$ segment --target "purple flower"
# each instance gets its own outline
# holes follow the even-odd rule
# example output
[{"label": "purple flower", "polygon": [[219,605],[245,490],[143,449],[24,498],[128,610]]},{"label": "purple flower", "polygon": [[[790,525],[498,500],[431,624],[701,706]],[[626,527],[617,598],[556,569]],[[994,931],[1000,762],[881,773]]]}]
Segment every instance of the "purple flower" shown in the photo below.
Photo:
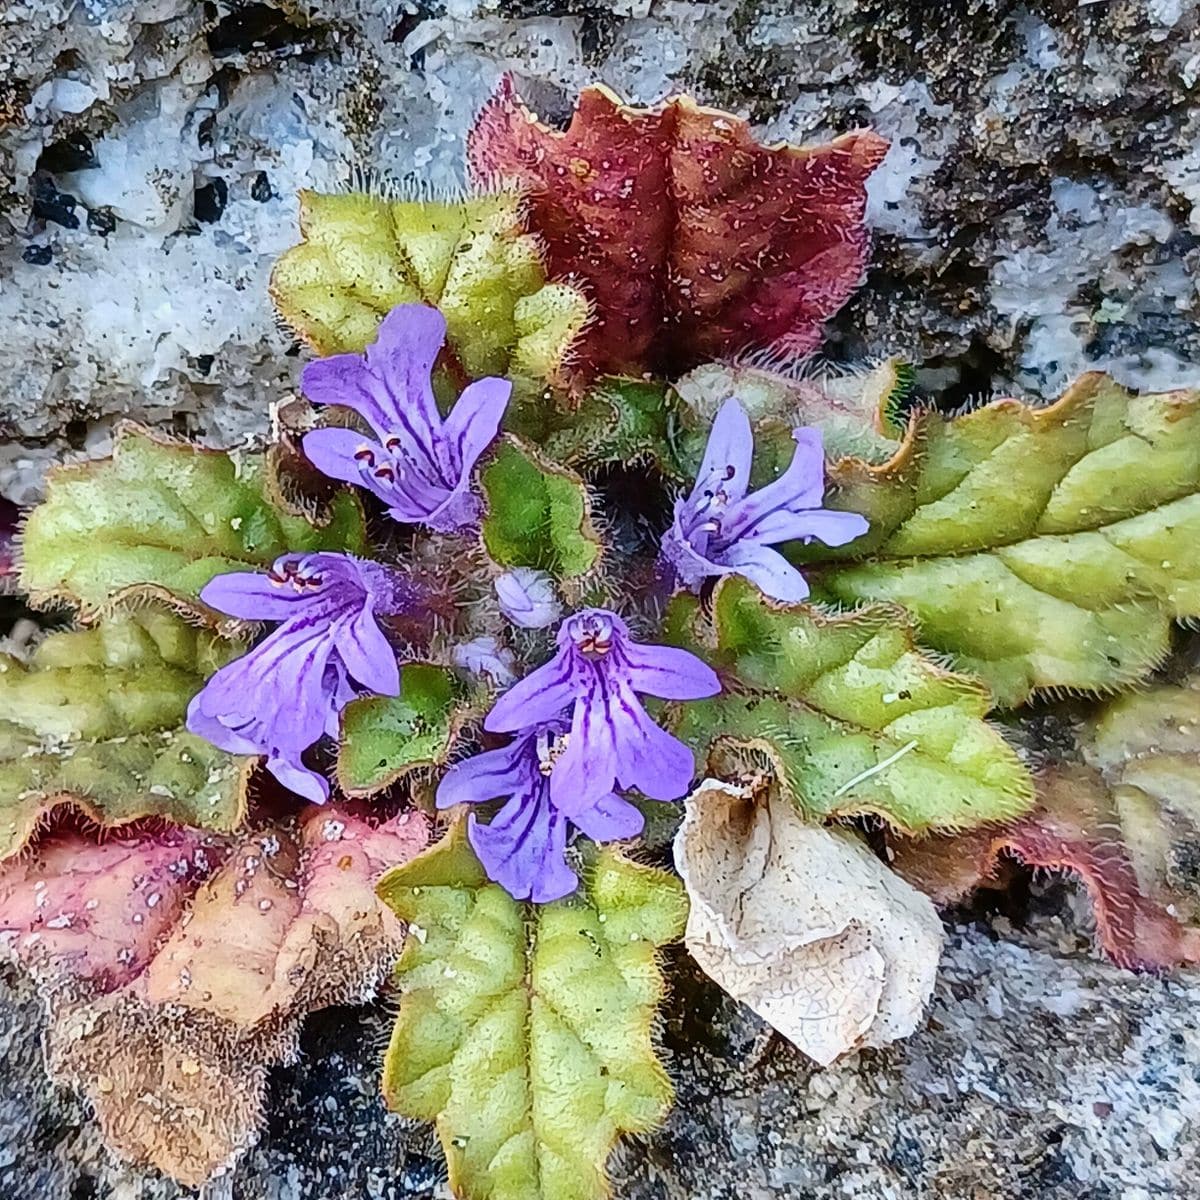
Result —
[{"label": "purple flower", "polygon": [[493,582],[501,610],[510,621],[525,628],[538,629],[548,626],[561,617],[562,607],[556,594],[553,579],[547,572],[529,567],[516,567],[500,575]]},{"label": "purple flower", "polygon": [[364,486],[382,500],[395,521],[422,524],[446,533],[477,522],[482,505],[470,489],[471,470],[496,435],[512,390],[509,381],[489,377],[468,385],[444,422],[439,413],[431,385],[432,368],[445,339],[446,322],[438,310],[420,304],[394,307],[381,323],[376,339],[363,355],[341,354],[312,362],[303,369],[300,387],[312,402],[351,408],[369,424],[377,441],[346,428],[326,428],[309,432],[302,441],[305,454],[321,472],[336,479]]},{"label": "purple flower", "polygon": [[778,479],[747,496],[753,451],[753,435],[749,420],[738,399],[726,400],[714,422],[692,494],[676,502],[673,525],[663,537],[662,556],[684,586],[695,589],[709,576],[740,573],[765,594],[784,603],[798,603],[810,592],[800,572],[770,546],[793,540],[819,540],[830,547],[846,544],[867,531],[869,523],[859,514],[821,509],[824,490],[824,457],[819,430],[800,427],[793,433],[797,446],[791,464]]},{"label": "purple flower", "polygon": [[720,683],[712,669],[686,650],[634,642],[622,618],[604,609],[587,609],[566,619],[558,629],[556,657],[515,684],[495,703],[483,726],[492,732],[514,732],[555,720],[571,709],[570,729],[552,767],[548,796],[555,809],[575,822],[616,789],[636,788],[652,799],[675,800],[687,792],[695,770],[692,750],[652,721],[638,697],[646,695],[675,700],[699,699],[720,692]]},{"label": "purple flower", "polygon": [[549,902],[575,891],[579,880],[564,858],[569,822],[597,842],[630,838],[641,832],[645,820],[636,807],[613,793],[605,794],[568,818],[551,800],[551,782],[568,742],[566,721],[550,721],[522,731],[508,747],[483,753],[459,763],[447,771],[437,791],[436,804],[440,810],[462,803],[479,803],[503,797],[507,801],[488,825],[480,824],[473,813],[469,819],[468,836],[489,878],[501,885],[516,899]]},{"label": "purple flower", "polygon": [[421,594],[412,583],[378,564],[338,553],[288,554],[278,558],[267,573],[241,572],[216,576],[199,594],[213,608],[244,620],[280,622],[278,628],[242,657],[216,671],[188,707],[187,729],[233,754],[266,754],[268,768],[285,787],[311,801],[322,804],[329,796],[328,781],[303,765],[301,754],[324,734],[337,735],[340,710],[360,694],[398,695],[401,683],[395,653],[376,621],[376,614],[410,611],[422,605]]}]

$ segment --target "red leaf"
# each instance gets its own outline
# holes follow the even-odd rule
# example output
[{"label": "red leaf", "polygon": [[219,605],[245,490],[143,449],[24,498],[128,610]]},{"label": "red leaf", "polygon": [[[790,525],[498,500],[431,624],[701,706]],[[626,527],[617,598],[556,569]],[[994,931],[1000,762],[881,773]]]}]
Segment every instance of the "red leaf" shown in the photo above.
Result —
[{"label": "red leaf", "polygon": [[0,591],[6,590],[16,575],[16,539],[19,512],[14,504],[0,497]]},{"label": "red leaf", "polygon": [[797,356],[818,346],[822,324],[844,303],[861,280],[868,241],[863,222],[866,179],[886,154],[887,142],[870,131],[856,131],[818,147],[761,146],[743,120],[677,96],[656,109],[630,108],[601,86],[586,88],[566,133],[546,128],[515,96],[511,78],[504,78],[467,139],[471,172],[478,181],[513,180],[530,191],[530,226],[546,243],[550,276],[582,281],[596,311],[576,353],[580,374],[652,372],[672,377],[701,361],[757,348]]},{"label": "red leaf", "polygon": [[0,939],[47,990],[83,983],[101,994],[129,984],[145,970],[166,934],[177,924],[193,891],[224,858],[225,844],[201,832],[170,827],[162,831],[110,837],[103,841],[73,829],[58,829],[40,841],[35,853],[0,867]]},{"label": "red leaf", "polygon": [[55,1078],[88,1094],[109,1147],[133,1162],[152,1164],[188,1186],[199,1186],[229,1165],[254,1140],[261,1125],[268,1067],[294,1055],[301,1021],[316,1008],[368,999],[399,953],[405,928],[375,894],[374,883],[384,869],[419,854],[428,840],[428,821],[420,813],[406,812],[379,826],[338,806],[305,809],[297,823],[272,824],[229,840],[171,827],[129,829],[99,842],[90,834],[61,829],[43,836],[23,858],[0,866],[0,940],[41,984],[48,1004],[47,1061]]},{"label": "red leaf", "polygon": [[1095,913],[1098,939],[1111,960],[1128,969],[1154,970],[1200,961],[1200,929],[1182,925],[1166,909],[1168,898],[1154,895],[1142,884],[1127,848],[1126,837],[1103,776],[1089,768],[1070,765],[1047,770],[1039,777],[1039,808],[1007,827],[975,830],[956,836],[896,840],[892,865],[897,872],[940,904],[960,901],[995,874],[1006,851],[1028,866],[1068,871],[1078,876],[1087,888]]}]

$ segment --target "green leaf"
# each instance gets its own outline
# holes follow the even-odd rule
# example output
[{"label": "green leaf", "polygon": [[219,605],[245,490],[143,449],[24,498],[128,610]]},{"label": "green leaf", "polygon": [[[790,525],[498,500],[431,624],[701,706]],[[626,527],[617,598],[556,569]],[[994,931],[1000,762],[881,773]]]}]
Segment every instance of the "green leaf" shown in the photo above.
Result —
[{"label": "green leaf", "polygon": [[600,541],[592,525],[589,501],[582,481],[571,471],[542,459],[538,452],[510,437],[503,441],[481,475],[489,510],[481,528],[488,555],[503,567],[528,566],[546,569],[560,579],[575,579],[594,568],[600,553]]},{"label": "green leaf", "polygon": [[1020,815],[1034,803],[1033,781],[1012,747],[984,719],[990,705],[989,692],[979,681],[946,671],[915,649],[912,623],[901,610],[882,606],[833,617],[803,606],[787,608],[775,606],[739,576],[722,580],[714,595],[711,627],[705,627],[699,603],[687,595],[675,598],[668,622],[671,639],[694,648],[751,691],[728,691],[713,699],[679,706],[671,720],[678,735],[707,755],[709,771],[726,775],[768,766],[799,809],[815,819],[871,813],[906,831],[963,828]]},{"label": "green leaf", "polygon": [[0,859],[20,849],[49,811],[63,805],[79,808],[100,825],[113,826],[149,816],[164,817],[176,823],[220,830],[234,829],[244,813],[243,785],[248,760],[229,755],[181,729],[188,703],[212,671],[245,649],[243,644],[221,640],[162,611],[146,608],[136,613],[115,614],[93,629],[49,634],[27,664],[6,655],[0,659]]},{"label": "green leaf", "polygon": [[410,302],[436,305],[446,317],[451,348],[467,376],[509,375],[527,391],[559,376],[564,355],[588,318],[588,303],[579,291],[565,284],[546,285],[538,243],[524,231],[516,193],[480,196],[453,203],[391,201],[361,193],[330,195],[301,192],[300,228],[304,241],[286,253],[274,267],[271,293],[284,319],[321,354],[361,351],[374,339],[380,320],[394,306]]},{"label": "green leaf", "polygon": [[369,795],[386,787],[412,771],[445,763],[457,729],[463,719],[463,690],[451,672],[444,668],[422,663],[405,663],[401,670],[401,691],[399,697],[369,697],[352,702],[343,712],[337,771],[339,786],[349,796]]},{"label": "green leaf", "polygon": [[673,1097],[670,1082],[654,1054],[650,1030],[664,989],[656,949],[681,935],[687,909],[680,882],[661,871],[631,863],[607,848],[600,851],[579,895],[541,907],[518,903],[483,874],[459,824],[438,846],[385,876],[378,887],[381,896],[411,928],[397,975],[404,994],[384,1066],[384,1093],[393,1110],[435,1123],[449,1163],[451,1188],[464,1200],[599,1200],[609,1194],[604,1167],[610,1149],[621,1133],[647,1131],[661,1121]]},{"label": "green leaf", "polygon": [[287,551],[340,550],[361,554],[366,546],[362,512],[351,492],[339,492],[324,527],[279,510],[267,499],[264,462],[259,455],[233,455],[160,440],[133,425],[119,429],[111,459],[53,469],[48,479],[46,500],[30,513],[23,539],[21,585],[39,604],[63,600],[80,604],[88,615],[113,598],[135,592],[177,600],[199,613],[212,614],[196,601],[201,588],[217,574],[263,566]]},{"label": "green leaf", "polygon": [[652,463],[665,474],[682,481],[687,471],[680,458],[690,459],[683,445],[695,450],[693,468],[703,451],[703,435],[683,423],[686,416],[672,390],[665,383],[608,377],[598,382],[584,397],[575,411],[554,413],[555,427],[538,439],[548,457],[572,466],[593,467],[644,462]]},{"label": "green leaf", "polygon": [[956,418],[924,413],[893,461],[876,470],[850,460],[831,469],[832,506],[866,514],[872,531],[847,548],[795,548],[795,558],[823,563],[808,573],[816,595],[849,604],[870,600],[899,602],[916,614],[923,643],[950,654],[961,668],[986,679],[1003,705],[1017,705],[1039,690],[1112,691],[1143,678],[1168,652],[1171,620],[1200,616],[1200,391],[1182,391],[1134,397],[1100,374],[1085,375],[1051,408],[1035,409],[1008,399]]}]

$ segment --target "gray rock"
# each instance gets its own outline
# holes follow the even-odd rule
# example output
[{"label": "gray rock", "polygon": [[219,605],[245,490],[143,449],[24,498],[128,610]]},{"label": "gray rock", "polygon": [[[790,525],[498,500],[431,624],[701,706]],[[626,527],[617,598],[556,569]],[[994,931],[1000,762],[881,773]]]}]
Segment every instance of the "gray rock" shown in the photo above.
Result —
[{"label": "gray rock", "polygon": [[1194,90],[1200,69],[1196,0],[1046,0],[1023,7],[1006,0],[963,0],[951,6],[916,0],[608,0],[449,0],[312,0],[304,5],[191,4],[186,0],[6,0],[0,10],[0,314],[0,495],[33,499],[48,461],[63,451],[104,452],[112,421],[126,415],[226,445],[263,433],[270,404],[290,394],[298,362],[264,295],[271,260],[295,239],[296,189],[339,185],[365,173],[411,190],[461,187],[462,131],[503,70],[515,70],[525,93],[547,114],[563,115],[580,86],[600,78],[635,101],[650,102],[674,86],[753,117],[770,135],[803,141],[869,122],[895,141],[871,188],[876,250],[866,287],[832,326],[829,355],[858,362],[897,351],[922,365],[922,383],[956,404],[999,390],[1051,397],[1080,370],[1104,366],[1132,385],[1161,387],[1200,381],[1196,281],[1200,175]]},{"label": "gray rock", "polygon": [[[1094,958],[1073,928],[1071,892],[1053,888],[1027,930],[1015,930],[1003,919],[952,924],[936,995],[923,1029],[887,1051],[864,1051],[821,1071],[699,976],[680,950],[668,960],[674,991],[665,1008],[661,1044],[679,1092],[676,1106],[662,1131],[621,1145],[610,1164],[618,1200],[801,1200],[937,1198],[947,1200],[1124,1200],[1195,1195],[1194,1166],[1200,1151],[1200,1046],[1193,1015],[1200,1000],[1200,975],[1163,979],[1126,973]],[[231,1176],[210,1188],[211,1200],[409,1200],[446,1196],[444,1166],[431,1130],[386,1113],[378,1097],[378,1068],[391,1014],[386,1006],[328,1010],[309,1020],[299,1063],[275,1072],[269,1128]],[[176,1200],[190,1193],[109,1160],[79,1104],[45,1086],[37,1054],[38,1008],[26,989],[7,981],[0,992],[6,1050],[0,1093],[0,1195],[16,1200]]]}]

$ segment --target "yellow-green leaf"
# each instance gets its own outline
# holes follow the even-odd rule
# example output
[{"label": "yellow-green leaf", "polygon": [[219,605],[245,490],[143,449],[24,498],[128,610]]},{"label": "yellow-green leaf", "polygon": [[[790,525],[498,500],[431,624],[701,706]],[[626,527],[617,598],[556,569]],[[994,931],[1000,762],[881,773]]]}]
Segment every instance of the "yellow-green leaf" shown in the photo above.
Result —
[{"label": "yellow-green leaf", "polygon": [[280,510],[271,499],[263,457],[255,454],[235,455],[162,440],[128,424],[118,431],[111,459],[55,468],[49,475],[46,499],[29,516],[23,537],[21,585],[39,603],[67,600],[81,605],[86,616],[114,598],[133,591],[168,598],[207,614],[196,598],[203,586],[217,574],[264,566],[287,551],[334,550],[362,553],[366,545],[362,510],[351,492],[339,492],[323,526]]},{"label": "yellow-green leaf", "polygon": [[1032,778],[1012,747],[984,719],[992,701],[986,687],[976,680],[946,671],[915,648],[912,623],[901,610],[880,606],[850,614],[828,615],[806,606],[778,607],[738,576],[720,582],[713,597],[711,625],[691,596],[677,596],[668,621],[671,639],[695,649],[746,689],[679,706],[671,720],[677,733],[706,756],[709,771],[726,776],[765,767],[774,773],[793,802],[814,819],[871,813],[908,832],[960,828],[1018,816],[1034,803]]},{"label": "yellow-green leaf", "polygon": [[337,767],[340,788],[350,796],[371,795],[413,771],[445,763],[459,720],[455,710],[465,706],[463,690],[449,670],[432,664],[409,662],[401,667],[401,692],[397,697],[372,696],[353,701],[343,712]]},{"label": "yellow-green leaf", "polygon": [[491,558],[503,567],[528,566],[547,570],[560,579],[574,579],[587,573],[596,563],[602,547],[592,523],[589,501],[582,480],[572,471],[544,460],[535,450],[509,437],[503,441],[481,475],[489,510],[482,525],[483,542]]},{"label": "yellow-green leaf", "polygon": [[904,604],[917,618],[923,643],[952,655],[957,665],[989,682],[1002,705],[1017,705],[1038,690],[1110,691],[1139,681],[1168,653],[1171,621],[1200,616],[1200,391],[1181,391],[1135,397],[1100,374],[1083,376],[1053,407],[1038,409],[1007,399],[953,419],[933,412],[921,415],[899,453],[882,468],[847,459],[830,470],[831,506],[864,513],[872,531],[848,547],[796,549],[796,558],[823,563],[807,570],[817,595],[845,603],[882,600]]},{"label": "yellow-green leaf", "polygon": [[1119,819],[1120,830],[1144,893],[1160,900],[1179,921],[1200,926],[1200,739],[1200,676],[1197,672],[1177,686],[1165,685],[1119,698],[1108,705],[1081,738],[1081,749],[1088,763],[1103,773]]},{"label": "yellow-green leaf", "polygon": [[629,862],[612,850],[600,850],[579,895],[541,907],[519,903],[485,877],[459,824],[439,845],[382,879],[379,894],[411,928],[397,974],[403,995],[384,1070],[384,1091],[390,1107],[408,1116],[434,1121],[449,1163],[451,1188],[464,1200],[601,1200],[609,1194],[604,1162],[621,1133],[647,1131],[662,1119],[672,1099],[671,1085],[653,1050],[651,1029],[663,987],[656,949],[681,935],[687,902],[679,882],[664,872]]},{"label": "yellow-green leaf", "polygon": [[447,203],[391,201],[361,193],[330,195],[301,193],[300,229],[304,240],[281,257],[272,276],[271,293],[283,317],[321,355],[362,350],[374,339],[381,318],[398,304],[423,303],[437,306],[446,318],[450,347],[468,376],[510,375],[526,394],[557,378],[566,352],[587,319],[588,303],[579,291],[565,284],[546,284],[538,243],[522,227],[519,197],[510,191]]},{"label": "yellow-green leaf", "polygon": [[28,662],[0,655],[0,859],[20,850],[47,813],[62,805],[77,807],[100,825],[114,826],[152,815],[178,823],[217,830],[233,829],[243,816],[246,759],[231,756],[181,728],[189,701],[215,669],[245,648],[190,626],[170,614],[148,608],[133,614],[115,614],[93,629],[49,634]]}]

